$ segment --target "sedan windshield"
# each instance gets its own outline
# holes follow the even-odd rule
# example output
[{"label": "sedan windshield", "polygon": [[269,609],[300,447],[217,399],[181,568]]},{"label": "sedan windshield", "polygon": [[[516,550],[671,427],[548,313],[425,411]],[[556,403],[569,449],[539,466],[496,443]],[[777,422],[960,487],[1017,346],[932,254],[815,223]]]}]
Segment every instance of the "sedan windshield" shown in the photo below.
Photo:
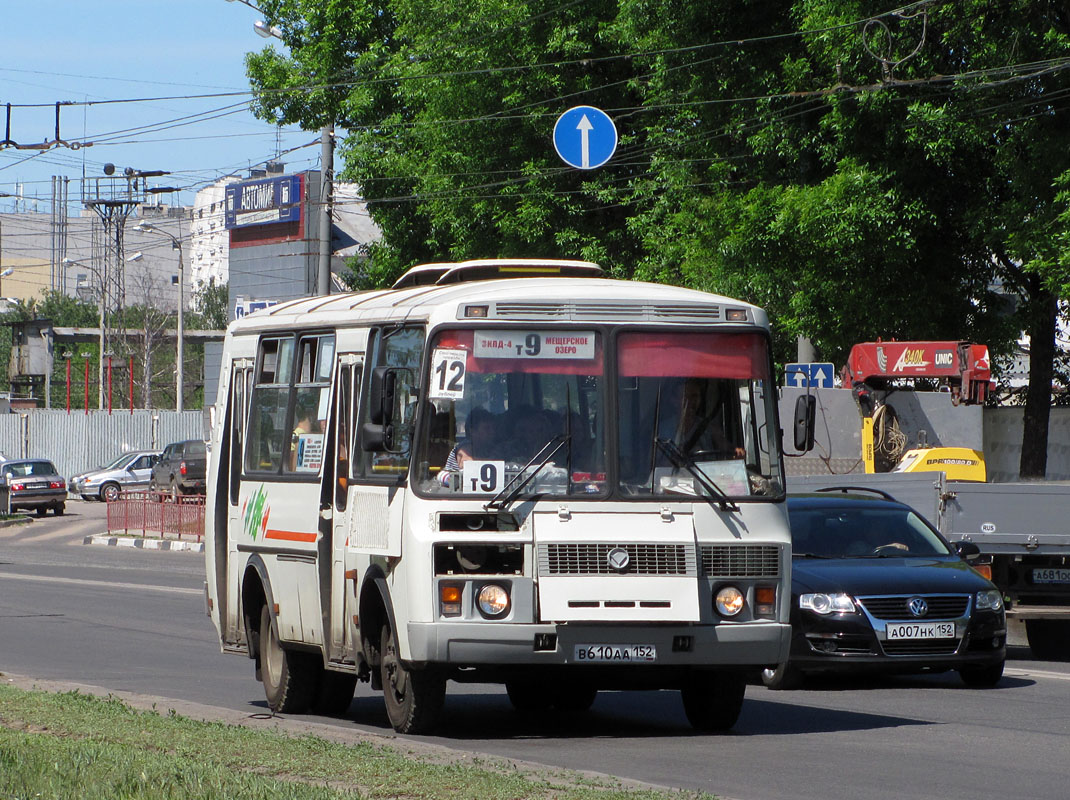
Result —
[{"label": "sedan windshield", "polygon": [[949,555],[951,551],[935,532],[913,511],[900,507],[854,508],[817,507],[790,510],[790,518],[793,552],[796,556],[831,558],[938,556]]},{"label": "sedan windshield", "polygon": [[99,469],[101,471],[120,469],[124,467],[137,456],[137,453],[124,453]]},{"label": "sedan windshield", "polygon": [[10,477],[21,477],[32,476],[53,475],[57,474],[54,466],[49,461],[30,461],[26,462],[15,462],[4,466],[3,469],[4,474]]},{"label": "sedan windshield", "polygon": [[443,331],[433,340],[428,380],[429,420],[417,450],[417,479],[424,490],[439,494],[495,496],[513,494],[593,495],[606,491],[604,432],[603,358],[600,334],[589,330],[560,331],[536,329],[468,330]]}]

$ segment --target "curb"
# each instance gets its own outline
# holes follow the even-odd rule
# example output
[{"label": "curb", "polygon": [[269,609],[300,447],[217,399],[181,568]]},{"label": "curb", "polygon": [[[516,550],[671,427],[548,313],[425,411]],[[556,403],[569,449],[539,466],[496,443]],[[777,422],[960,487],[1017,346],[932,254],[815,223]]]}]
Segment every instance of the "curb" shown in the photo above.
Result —
[{"label": "curb", "polygon": [[130,547],[147,550],[176,551],[181,551],[203,553],[205,544],[172,540],[122,536],[113,536],[106,534],[98,534],[85,537],[83,544]]}]

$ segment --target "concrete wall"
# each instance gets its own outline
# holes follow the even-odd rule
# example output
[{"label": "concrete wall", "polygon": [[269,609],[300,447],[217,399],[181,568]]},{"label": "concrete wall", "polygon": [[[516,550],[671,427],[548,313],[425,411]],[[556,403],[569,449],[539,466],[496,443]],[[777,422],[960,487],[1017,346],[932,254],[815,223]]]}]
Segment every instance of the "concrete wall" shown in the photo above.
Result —
[{"label": "concrete wall", "polygon": [[[984,452],[990,482],[1017,481],[1022,439],[1023,409],[1019,407],[984,408],[976,406],[953,406],[947,393],[899,391],[889,395],[888,402],[898,414],[901,429],[907,438],[908,447],[915,445],[923,431],[930,445],[970,447]],[[786,471],[789,476],[809,476],[864,473],[861,455],[861,419],[852,391],[843,389],[811,390],[817,400],[815,448],[810,454],[800,455],[792,446],[791,426],[796,398],[806,390],[793,387],[781,388],[780,411],[781,423],[785,430]],[[1070,480],[1070,408],[1055,407],[1052,411],[1049,428],[1047,479],[1052,480]]]}]

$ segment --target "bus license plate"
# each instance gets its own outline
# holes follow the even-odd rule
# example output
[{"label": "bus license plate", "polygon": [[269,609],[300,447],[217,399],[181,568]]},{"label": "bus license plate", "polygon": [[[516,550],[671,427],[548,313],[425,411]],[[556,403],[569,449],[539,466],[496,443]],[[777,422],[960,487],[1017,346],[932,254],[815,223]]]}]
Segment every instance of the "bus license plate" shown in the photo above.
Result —
[{"label": "bus license plate", "polygon": [[618,663],[651,662],[656,661],[656,649],[654,645],[619,645],[597,644],[576,644],[574,652],[574,659],[578,662],[609,662]]},{"label": "bus license plate", "polygon": [[1066,568],[1034,568],[1032,573],[1033,583],[1060,584],[1070,583],[1070,569]]},{"label": "bus license plate", "polygon": [[927,639],[946,639],[955,637],[955,622],[937,622],[935,623],[900,623],[886,625],[886,639],[891,640],[914,639],[922,640]]}]

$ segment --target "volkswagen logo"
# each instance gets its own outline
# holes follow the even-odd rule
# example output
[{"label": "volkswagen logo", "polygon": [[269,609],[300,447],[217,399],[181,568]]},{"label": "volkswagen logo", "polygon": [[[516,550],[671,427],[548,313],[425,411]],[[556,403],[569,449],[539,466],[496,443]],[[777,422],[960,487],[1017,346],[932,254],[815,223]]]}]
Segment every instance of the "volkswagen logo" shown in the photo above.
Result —
[{"label": "volkswagen logo", "polygon": [[925,599],[921,597],[913,597],[908,602],[908,608],[911,614],[916,617],[923,617],[927,615],[928,611],[928,605]]},{"label": "volkswagen logo", "polygon": [[610,549],[607,555],[607,562],[610,568],[616,571],[621,572],[625,571],[628,567],[630,563],[630,556],[626,549],[622,547],[615,547]]}]

